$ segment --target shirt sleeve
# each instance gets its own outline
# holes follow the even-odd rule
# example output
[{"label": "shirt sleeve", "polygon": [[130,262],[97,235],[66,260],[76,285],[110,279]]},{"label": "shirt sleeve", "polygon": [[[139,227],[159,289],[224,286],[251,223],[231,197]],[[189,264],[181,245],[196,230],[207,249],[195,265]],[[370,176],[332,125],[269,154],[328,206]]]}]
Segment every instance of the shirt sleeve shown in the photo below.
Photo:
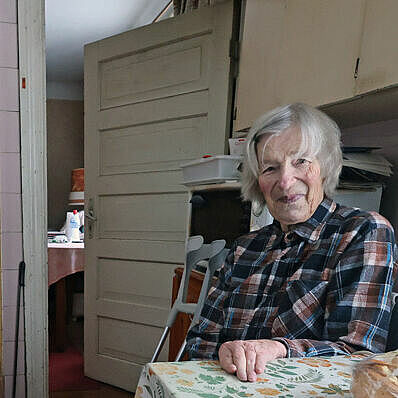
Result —
[{"label": "shirt sleeve", "polygon": [[290,339],[278,337],[273,339],[281,342],[286,346],[289,357],[348,354],[358,350],[367,350],[373,352],[384,352],[386,345],[392,308],[392,289],[396,278],[397,268],[396,248],[393,229],[386,219],[373,212],[373,217],[360,225],[356,231],[351,230],[349,234],[352,239],[343,235],[341,247],[341,253],[336,253],[337,263],[329,282],[329,292],[325,312],[325,327],[323,335],[327,338],[323,341],[304,339]]},{"label": "shirt sleeve", "polygon": [[198,323],[192,326],[189,331],[187,337],[187,344],[185,350],[188,353],[189,359],[210,359],[214,360],[218,359],[218,349],[221,344],[220,339],[224,325],[224,317],[223,304],[228,295],[232,265],[234,260],[234,249],[231,249],[219,273],[216,284],[209,291],[207,298],[204,303]]}]

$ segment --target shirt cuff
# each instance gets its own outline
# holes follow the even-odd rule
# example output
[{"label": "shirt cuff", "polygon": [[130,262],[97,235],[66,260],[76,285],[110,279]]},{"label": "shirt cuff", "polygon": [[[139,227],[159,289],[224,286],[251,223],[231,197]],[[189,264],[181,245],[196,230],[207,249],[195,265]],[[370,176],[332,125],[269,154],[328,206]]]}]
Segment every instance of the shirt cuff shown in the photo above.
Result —
[{"label": "shirt cuff", "polygon": [[286,357],[286,358],[290,358],[291,356],[291,350],[289,345],[287,341],[287,339],[280,337],[276,337],[271,339],[271,340],[277,341],[281,343],[285,346],[287,352]]}]

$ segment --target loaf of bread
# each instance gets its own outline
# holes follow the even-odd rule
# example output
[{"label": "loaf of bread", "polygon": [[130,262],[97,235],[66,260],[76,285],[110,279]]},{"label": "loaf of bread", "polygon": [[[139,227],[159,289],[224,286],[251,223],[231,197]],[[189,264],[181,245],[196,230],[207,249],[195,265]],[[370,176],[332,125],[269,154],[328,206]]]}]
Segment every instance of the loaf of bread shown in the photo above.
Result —
[{"label": "loaf of bread", "polygon": [[353,375],[351,389],[354,398],[393,398],[398,397],[398,350],[380,354],[374,355],[357,363],[353,370]]}]

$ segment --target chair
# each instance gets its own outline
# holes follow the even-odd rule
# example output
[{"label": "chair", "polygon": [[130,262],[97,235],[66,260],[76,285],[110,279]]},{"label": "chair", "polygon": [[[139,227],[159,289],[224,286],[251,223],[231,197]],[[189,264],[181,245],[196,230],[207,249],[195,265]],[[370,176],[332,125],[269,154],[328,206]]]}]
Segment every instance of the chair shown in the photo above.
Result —
[{"label": "chair", "polygon": [[[181,282],[176,299],[167,318],[166,325],[150,362],[156,362],[161,351],[170,329],[174,323],[179,312],[182,312],[194,315],[190,326],[199,319],[201,309],[210,287],[212,279],[216,270],[222,265],[228,252],[225,248],[225,240],[216,240],[208,244],[203,244],[203,236],[193,236],[188,239],[186,247],[186,260]],[[207,268],[197,303],[186,303],[188,288],[191,272],[199,262],[204,260],[208,260]],[[186,345],[185,339],[176,357],[176,361],[179,361]]]}]

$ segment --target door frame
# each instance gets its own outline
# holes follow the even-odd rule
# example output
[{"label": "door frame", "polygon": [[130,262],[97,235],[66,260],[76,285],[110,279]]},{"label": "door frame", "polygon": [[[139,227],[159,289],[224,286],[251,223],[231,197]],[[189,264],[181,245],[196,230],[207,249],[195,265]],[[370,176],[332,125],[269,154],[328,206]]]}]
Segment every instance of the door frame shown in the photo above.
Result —
[{"label": "door frame", "polygon": [[45,5],[44,0],[18,0],[18,24],[20,119],[21,149],[22,203],[23,221],[22,225],[23,239],[23,255],[26,265],[25,304],[25,317],[26,397],[30,398],[41,397],[48,398],[48,283],[47,250],[47,153],[46,120],[45,35]]}]

